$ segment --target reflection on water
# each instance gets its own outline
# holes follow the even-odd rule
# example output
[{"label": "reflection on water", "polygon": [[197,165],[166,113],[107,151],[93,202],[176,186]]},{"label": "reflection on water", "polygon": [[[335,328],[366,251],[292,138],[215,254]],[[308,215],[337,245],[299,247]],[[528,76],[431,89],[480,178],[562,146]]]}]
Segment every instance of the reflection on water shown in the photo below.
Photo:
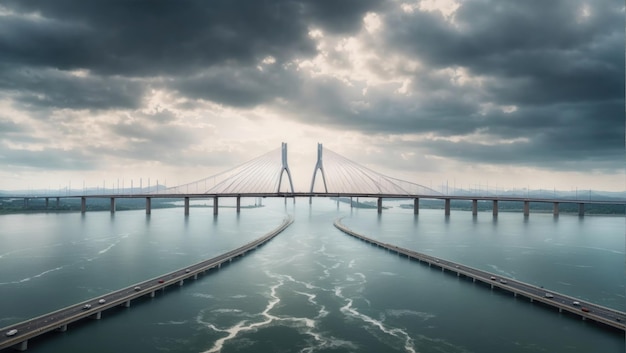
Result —
[{"label": "reflection on water", "polygon": [[496,219],[488,211],[472,217],[471,212],[452,211],[448,218],[439,210],[420,210],[419,216],[386,200],[382,216],[373,209],[353,209],[330,200],[317,198],[310,207],[307,199],[298,199],[296,203],[265,199],[265,207],[246,209],[221,208],[216,218],[210,208],[191,208],[191,214],[185,218],[182,208],[152,210],[152,215],[146,215],[144,210],[111,213],[10,215],[0,217],[0,325],[4,326],[223,253],[256,238],[280,224],[286,212],[295,215],[295,223],[269,243],[234,262],[181,287],[170,287],[152,299],[136,300],[131,307],[118,313],[104,312],[105,321],[75,327],[28,345],[39,352],[79,351],[267,352],[555,352],[624,352],[623,338],[593,325],[427,267],[341,234],[331,223],[339,216],[352,229],[383,241],[410,248],[624,310],[624,275],[613,269],[624,264],[624,222],[621,218],[562,216],[556,219],[549,214],[500,213]]}]

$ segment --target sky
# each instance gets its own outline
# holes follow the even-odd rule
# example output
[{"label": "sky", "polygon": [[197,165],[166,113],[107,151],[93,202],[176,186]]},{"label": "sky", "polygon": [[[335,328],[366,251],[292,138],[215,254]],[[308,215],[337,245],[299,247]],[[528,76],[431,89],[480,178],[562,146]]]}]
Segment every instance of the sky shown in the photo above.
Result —
[{"label": "sky", "polygon": [[316,161],[317,144],[382,174],[436,188],[446,183],[451,188],[625,190],[624,2],[615,0],[432,0],[410,1],[380,0],[206,0],[163,1],[59,0],[3,0],[0,4],[0,190],[98,187],[151,181],[174,186],[217,174],[281,146],[281,141],[288,144],[288,159],[296,190],[308,190]]}]

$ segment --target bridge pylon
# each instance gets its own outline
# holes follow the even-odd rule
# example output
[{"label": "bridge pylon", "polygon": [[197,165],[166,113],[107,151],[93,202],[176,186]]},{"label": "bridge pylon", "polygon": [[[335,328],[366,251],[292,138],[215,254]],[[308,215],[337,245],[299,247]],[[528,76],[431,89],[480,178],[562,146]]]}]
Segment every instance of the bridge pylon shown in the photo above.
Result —
[{"label": "bridge pylon", "polygon": [[[316,165],[314,169],[312,179],[310,191],[312,193],[314,190],[316,175],[318,170],[319,170],[322,176],[322,178],[324,186],[324,191],[328,194],[328,190],[327,186],[325,173],[323,163],[323,145],[320,143],[318,143],[317,150],[317,160]],[[311,197],[308,202],[311,203]]]},{"label": "bridge pylon", "polygon": [[280,185],[281,187],[283,173],[286,172],[287,174],[292,194],[293,192],[294,194],[294,189],[291,174],[288,166],[287,157],[287,143],[283,142],[282,141],[281,147],[282,161],[281,174],[280,172],[278,187],[277,192],[280,192]]}]

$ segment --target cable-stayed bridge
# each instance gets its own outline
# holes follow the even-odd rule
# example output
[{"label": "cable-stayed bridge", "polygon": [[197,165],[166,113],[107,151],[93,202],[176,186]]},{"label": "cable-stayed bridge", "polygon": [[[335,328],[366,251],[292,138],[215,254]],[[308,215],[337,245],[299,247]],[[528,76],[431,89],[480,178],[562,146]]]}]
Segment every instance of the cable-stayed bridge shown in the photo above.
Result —
[{"label": "cable-stayed bridge", "polygon": [[81,198],[81,210],[86,213],[86,199],[91,198],[110,198],[112,212],[115,212],[115,200],[119,198],[146,198],[146,213],[151,213],[151,199],[156,198],[176,198],[184,200],[185,215],[189,213],[189,199],[213,198],[213,213],[218,214],[218,199],[222,197],[235,197],[237,210],[240,211],[240,198],[245,197],[309,197],[309,201],[314,197],[376,198],[378,213],[382,212],[384,198],[405,199],[413,199],[413,209],[415,214],[419,213],[419,198],[444,200],[444,213],[450,215],[450,200],[472,200],[472,214],[477,215],[477,201],[491,201],[493,214],[498,215],[498,201],[514,201],[523,202],[524,215],[528,216],[531,202],[553,203],[553,213],[558,216],[560,203],[571,203],[578,204],[578,215],[584,215],[584,204],[609,204],[626,205],[626,200],[609,201],[603,200],[560,198],[555,196],[543,197],[500,196],[488,193],[467,195],[447,195],[419,184],[398,179],[381,174],[344,157],[317,144],[317,160],[312,173],[310,188],[306,191],[295,191],[288,163],[287,143],[282,143],[281,147],[226,171],[189,183],[145,193],[141,188],[137,193],[133,190],[109,194],[84,194],[33,196],[7,196],[3,198],[24,198],[26,205],[29,199],[38,199],[45,198],[47,209],[49,198],[56,198],[58,204],[60,198]]}]

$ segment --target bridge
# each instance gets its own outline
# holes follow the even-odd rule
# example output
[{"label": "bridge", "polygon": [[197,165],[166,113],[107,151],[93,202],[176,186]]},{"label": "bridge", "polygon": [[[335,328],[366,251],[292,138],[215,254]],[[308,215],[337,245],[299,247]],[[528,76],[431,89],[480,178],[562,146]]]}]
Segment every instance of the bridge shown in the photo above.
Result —
[{"label": "bridge", "polygon": [[530,203],[547,203],[553,205],[552,211],[555,216],[560,212],[560,203],[577,204],[579,217],[585,215],[585,204],[626,205],[626,200],[610,200],[549,197],[531,197],[485,194],[455,195],[447,195],[425,186],[383,175],[346,158],[318,144],[316,161],[309,190],[305,191],[294,191],[292,176],[288,163],[287,144],[282,142],[281,147],[231,169],[193,182],[163,189],[150,190],[146,192],[140,187],[139,191],[125,189],[121,192],[103,193],[82,192],[51,195],[22,195],[4,196],[0,198],[23,198],[26,205],[33,199],[44,199],[48,209],[50,199],[56,199],[57,206],[62,198],[81,198],[81,212],[87,212],[87,200],[97,198],[110,198],[110,212],[116,212],[116,199],[126,199],[145,198],[145,213],[151,214],[153,199],[179,199],[184,201],[184,214],[189,215],[191,199],[213,199],[213,214],[218,215],[219,198],[236,198],[236,211],[241,211],[241,198],[275,197],[286,198],[307,197],[310,203],[313,197],[377,198],[377,212],[383,213],[383,199],[413,199],[413,214],[419,214],[419,199],[443,200],[444,215],[450,215],[451,201],[456,200],[472,201],[472,215],[478,214],[478,202],[490,202],[493,216],[498,216],[498,202],[512,201],[523,203],[523,216],[530,216]]},{"label": "bridge", "polygon": [[537,302],[549,307],[556,308],[559,313],[566,312],[580,317],[584,320],[592,320],[597,323],[622,331],[626,331],[626,313],[589,302],[560,293],[510,278],[505,277],[458,263],[375,240],[348,228],[339,219],[334,222],[335,227],[345,233],[358,239],[416,261],[426,264],[430,267],[440,268],[442,272],[446,272],[471,279],[473,283],[478,282],[488,285],[492,290],[496,288],[511,293],[516,297],[521,296],[529,299],[530,303]]},{"label": "bridge", "polygon": [[240,247],[210,259],[149,279],[86,301],[81,302],[29,320],[0,329],[0,350],[11,347],[23,351],[27,349],[29,339],[54,331],[66,332],[69,324],[88,318],[100,320],[103,312],[118,307],[130,307],[131,301],[146,296],[153,298],[158,291],[163,291],[166,287],[174,285],[182,286],[188,278],[198,279],[198,276],[215,268],[219,268],[225,263],[230,262],[261,246],[276,236],[294,222],[292,217],[287,217],[282,224],[265,235]]}]

